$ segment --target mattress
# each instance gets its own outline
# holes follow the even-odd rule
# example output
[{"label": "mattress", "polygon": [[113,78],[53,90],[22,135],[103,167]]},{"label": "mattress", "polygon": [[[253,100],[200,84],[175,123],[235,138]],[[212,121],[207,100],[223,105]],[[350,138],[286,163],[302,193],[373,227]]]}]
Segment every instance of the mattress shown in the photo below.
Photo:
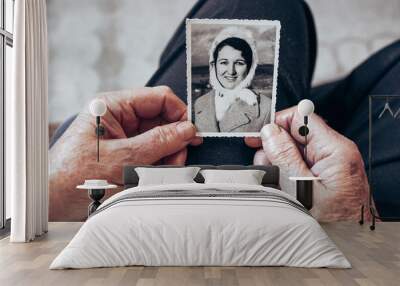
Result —
[{"label": "mattress", "polygon": [[276,189],[262,186],[230,184],[206,184],[193,183],[159,186],[140,186],[128,189],[109,198],[98,209],[82,226],[75,236],[50,265],[50,269],[110,267],[138,265],[151,266],[277,266],[351,268],[350,264],[343,254],[330,239],[318,223],[300,203],[290,196]]}]

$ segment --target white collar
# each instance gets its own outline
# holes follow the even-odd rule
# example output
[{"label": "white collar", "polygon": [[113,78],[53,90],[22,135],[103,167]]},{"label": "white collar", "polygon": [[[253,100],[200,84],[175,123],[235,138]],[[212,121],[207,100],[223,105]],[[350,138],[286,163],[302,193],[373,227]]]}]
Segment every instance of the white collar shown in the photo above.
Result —
[{"label": "white collar", "polygon": [[241,100],[249,105],[253,105],[257,104],[257,95],[249,89],[245,88],[238,90],[233,90],[226,93],[223,93],[217,90],[215,92],[215,105],[216,117],[217,121],[221,121],[225,115],[226,112],[233,103],[237,100]]}]

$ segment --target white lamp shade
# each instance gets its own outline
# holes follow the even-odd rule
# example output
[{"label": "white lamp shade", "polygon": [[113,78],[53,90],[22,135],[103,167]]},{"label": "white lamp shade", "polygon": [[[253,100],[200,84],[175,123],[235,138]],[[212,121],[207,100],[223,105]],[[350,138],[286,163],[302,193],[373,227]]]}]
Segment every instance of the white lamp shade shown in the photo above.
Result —
[{"label": "white lamp shade", "polygon": [[305,100],[300,101],[298,105],[298,112],[301,116],[305,117],[306,116],[310,116],[314,111],[314,105],[312,101],[307,99],[303,99]]},{"label": "white lamp shade", "polygon": [[102,116],[106,113],[107,109],[107,107],[104,101],[100,99],[96,99],[92,100],[89,107],[90,109],[90,113],[94,116]]}]

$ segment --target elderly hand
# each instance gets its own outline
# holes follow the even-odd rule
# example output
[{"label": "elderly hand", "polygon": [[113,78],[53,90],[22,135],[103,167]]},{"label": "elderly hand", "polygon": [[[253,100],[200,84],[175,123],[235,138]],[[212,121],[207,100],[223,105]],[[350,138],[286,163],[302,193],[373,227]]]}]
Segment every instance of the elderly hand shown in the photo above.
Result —
[{"label": "elderly hand", "polygon": [[122,185],[122,169],[124,164],[163,164],[181,165],[185,164],[188,144],[196,145],[201,144],[202,140],[195,136],[196,130],[194,125],[186,120],[186,106],[168,87],[156,87],[105,93],[97,96],[107,104],[107,111],[100,121],[105,128],[105,133],[100,142],[100,162],[97,162],[97,138],[95,132],[95,118],[90,114],[88,106],[80,114],[50,150],[50,220],[81,220],[85,218],[87,206],[89,201],[85,192],[76,190],[76,186],[83,183],[85,179],[106,179],[111,183]]},{"label": "elderly hand", "polygon": [[[309,129],[307,153],[308,160],[306,163],[302,155],[305,138],[298,133],[299,127],[303,125],[303,118],[296,112],[297,106],[276,113],[276,124],[269,124],[263,127],[261,139],[257,138],[246,138],[245,141],[248,146],[256,148],[263,146],[255,155],[254,164],[271,164],[279,166],[281,171],[281,187],[286,190],[293,188],[293,182],[290,184],[287,178],[291,176],[318,176],[322,180],[314,183],[314,200],[311,212],[315,218],[321,221],[354,220],[359,219],[361,203],[367,204],[369,186],[361,155],[355,143],[330,128],[318,115],[314,114],[309,117]],[[368,218],[369,214],[366,206],[365,214]]]}]

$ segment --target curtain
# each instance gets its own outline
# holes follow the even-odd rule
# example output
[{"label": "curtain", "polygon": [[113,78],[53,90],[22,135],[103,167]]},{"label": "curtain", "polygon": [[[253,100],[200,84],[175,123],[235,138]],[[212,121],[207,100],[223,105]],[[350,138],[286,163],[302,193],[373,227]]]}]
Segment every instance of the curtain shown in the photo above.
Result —
[{"label": "curtain", "polygon": [[14,55],[13,92],[10,99],[10,108],[6,117],[8,129],[5,136],[11,136],[8,140],[6,163],[9,170],[9,184],[7,184],[11,189],[11,231],[10,242],[27,242],[32,240],[46,232],[48,228],[48,127],[47,108],[48,92],[48,65],[47,32],[46,0],[19,0],[15,2],[14,35]]}]

